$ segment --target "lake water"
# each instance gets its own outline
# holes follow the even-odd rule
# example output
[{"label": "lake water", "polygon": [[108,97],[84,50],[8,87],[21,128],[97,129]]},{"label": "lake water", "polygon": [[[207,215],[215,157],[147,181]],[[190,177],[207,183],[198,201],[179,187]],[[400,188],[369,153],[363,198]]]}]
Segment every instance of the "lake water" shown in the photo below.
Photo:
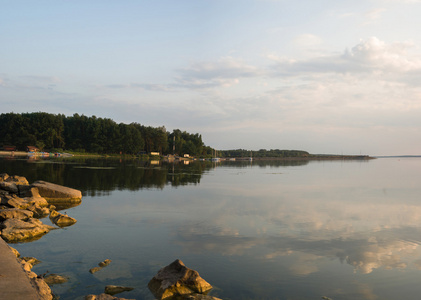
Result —
[{"label": "lake water", "polygon": [[[62,299],[83,299],[84,294],[101,294],[107,284],[135,287],[133,291],[115,295],[120,297],[139,299],[154,299],[146,285],[159,269],[178,258],[214,286],[211,295],[224,299],[318,299],[328,297],[334,300],[347,299],[420,299],[421,288],[421,158],[380,158],[367,161],[228,162],[224,163],[197,162],[188,165],[154,164],[137,160],[47,160],[33,161],[0,159],[0,172],[27,177],[29,181],[44,180],[83,190],[82,205],[64,210],[79,221],[73,226],[52,231],[37,241],[12,245],[24,256],[34,256],[43,262],[32,269],[39,275],[47,271],[70,277],[69,283],[53,286],[53,290]],[[109,266],[94,274],[87,272],[105,259],[113,260]],[[49,218],[42,221],[50,225]]]}]

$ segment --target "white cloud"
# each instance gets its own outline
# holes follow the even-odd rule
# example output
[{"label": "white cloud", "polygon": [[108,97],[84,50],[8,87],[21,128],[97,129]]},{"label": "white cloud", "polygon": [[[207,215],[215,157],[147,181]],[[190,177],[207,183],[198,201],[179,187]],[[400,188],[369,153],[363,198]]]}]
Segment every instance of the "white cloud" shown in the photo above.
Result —
[{"label": "white cloud", "polygon": [[180,86],[194,88],[199,88],[218,87],[223,86],[227,87],[239,83],[240,79],[243,78],[258,76],[260,74],[258,68],[247,64],[240,60],[230,57],[219,60],[215,62],[198,62],[194,63],[188,67],[177,70],[179,74],[175,79]]},{"label": "white cloud", "polygon": [[351,49],[347,49],[341,54],[328,55],[315,57],[305,60],[295,60],[280,58],[274,55],[268,56],[269,59],[277,61],[277,63],[274,67],[275,72],[279,75],[284,76],[303,75],[307,73],[315,74],[332,73],[369,73],[380,72],[401,73],[421,71],[421,59],[416,56],[412,56],[408,54],[408,50],[414,46],[411,42],[397,42],[388,44],[375,37],[362,41]]}]

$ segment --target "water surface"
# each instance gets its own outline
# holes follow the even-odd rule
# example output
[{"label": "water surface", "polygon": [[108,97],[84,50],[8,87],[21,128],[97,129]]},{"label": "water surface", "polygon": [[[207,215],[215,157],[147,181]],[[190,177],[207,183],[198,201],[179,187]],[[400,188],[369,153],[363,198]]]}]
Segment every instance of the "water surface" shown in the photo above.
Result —
[{"label": "water surface", "polygon": [[[26,176],[30,182],[42,179],[82,190],[84,197],[81,205],[67,209],[66,213],[79,221],[73,226],[53,231],[34,242],[14,245],[23,256],[34,256],[43,262],[32,269],[39,274],[47,271],[68,276],[70,280],[65,284],[54,286],[53,291],[63,299],[81,299],[88,294],[101,294],[107,284],[131,286],[136,289],[117,295],[124,298],[155,299],[146,287],[148,282],[160,268],[179,258],[188,266],[198,271],[202,277],[214,286],[211,295],[224,299],[320,299],[324,296],[334,299],[417,299],[421,293],[421,178],[421,158],[383,158],[367,161],[356,161],[236,162],[213,164],[209,162],[198,162],[187,165],[157,164],[135,160],[50,160],[46,161],[0,160],[1,172]],[[87,271],[106,258],[113,260],[111,265],[92,275]]]}]

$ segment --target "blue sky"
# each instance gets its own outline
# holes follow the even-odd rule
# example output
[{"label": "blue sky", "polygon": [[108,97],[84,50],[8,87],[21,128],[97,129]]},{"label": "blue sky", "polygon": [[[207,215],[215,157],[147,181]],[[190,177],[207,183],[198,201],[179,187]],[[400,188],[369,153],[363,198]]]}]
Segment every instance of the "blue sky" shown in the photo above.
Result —
[{"label": "blue sky", "polygon": [[315,0],[288,0],[114,1],[0,1],[0,96],[1,112],[40,112],[94,115],[125,123],[137,122],[149,126],[164,126],[170,131],[177,129],[201,133],[205,144],[221,149],[299,149],[317,153],[388,155],[421,154],[421,38],[420,27],[421,1],[389,0]]}]

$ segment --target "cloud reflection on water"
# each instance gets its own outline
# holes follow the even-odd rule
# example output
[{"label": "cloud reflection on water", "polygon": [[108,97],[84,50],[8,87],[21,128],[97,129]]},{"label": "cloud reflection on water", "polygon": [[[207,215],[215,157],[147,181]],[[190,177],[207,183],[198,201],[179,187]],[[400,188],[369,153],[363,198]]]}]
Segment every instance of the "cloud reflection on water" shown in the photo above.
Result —
[{"label": "cloud reflection on water", "polygon": [[[349,264],[357,273],[368,274],[379,268],[394,269],[420,268],[421,254],[418,246],[421,242],[421,206],[406,202],[384,193],[384,188],[368,184],[358,187],[361,182],[350,181],[337,184],[334,177],[331,183],[325,178],[311,178],[312,184],[308,185],[309,178],[303,177],[302,184],[293,183],[291,186],[281,182],[276,184],[272,181],[253,183],[225,185],[220,182],[217,183],[219,198],[212,210],[208,211],[206,220],[199,224],[185,223],[174,229],[173,242],[189,253],[198,253],[206,251],[225,256],[251,256],[267,263],[273,262],[282,257],[287,257],[293,261],[289,269],[293,275],[307,275],[318,271],[321,266],[332,259]],[[400,187],[391,188],[393,195]],[[418,193],[414,188],[411,193]],[[243,181],[246,176],[241,176]]]}]

